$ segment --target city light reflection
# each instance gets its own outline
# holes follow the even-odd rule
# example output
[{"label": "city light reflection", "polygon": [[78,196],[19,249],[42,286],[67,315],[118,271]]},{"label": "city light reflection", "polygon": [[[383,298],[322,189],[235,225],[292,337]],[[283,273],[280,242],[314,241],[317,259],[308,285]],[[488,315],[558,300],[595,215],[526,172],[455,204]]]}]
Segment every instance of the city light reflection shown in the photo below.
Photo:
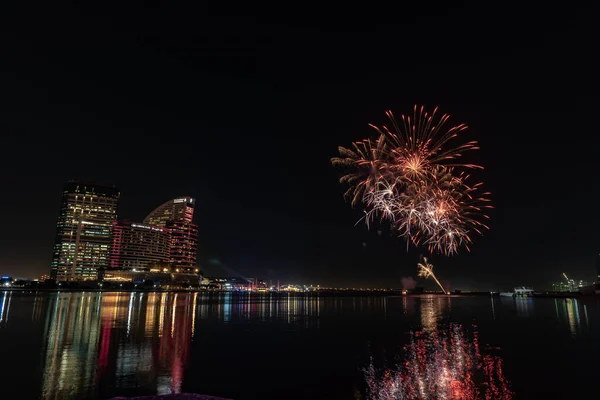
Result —
[{"label": "city light reflection", "polygon": [[529,297],[516,297],[515,299],[517,314],[520,317],[530,317],[533,310],[533,299]]},{"label": "city light reflection", "polygon": [[[26,397],[48,399],[103,398],[195,392],[230,398],[260,397],[261,389],[251,392],[248,388],[268,370],[278,376],[274,386],[300,392],[305,382],[328,381],[323,385],[342,392],[351,388],[356,398],[390,399],[511,399],[513,390],[521,391],[528,381],[522,371],[529,367],[522,360],[540,359],[546,352],[545,334],[552,340],[562,339],[577,350],[579,343],[593,343],[600,307],[590,299],[493,299],[490,310],[489,298],[451,297],[434,295],[377,297],[361,296],[333,297],[310,293],[271,294],[226,294],[183,292],[71,292],[49,293],[34,297],[15,292],[0,292],[0,336],[10,345],[12,338],[38,331],[35,348],[7,349],[7,360],[16,360],[32,367],[32,384]],[[24,369],[7,367],[7,384],[22,375]],[[231,377],[243,375],[242,371],[249,371],[237,386],[228,386]],[[307,370],[295,377],[299,367],[323,368],[316,373]],[[363,358],[365,348],[371,348],[373,361]],[[339,368],[346,368],[344,378],[335,382]],[[569,352],[567,361],[576,360],[579,355]],[[510,353],[501,351],[509,348],[519,341]],[[22,362],[16,355],[18,351],[23,353]],[[516,331],[514,338],[505,338]]]},{"label": "city light reflection", "polygon": [[567,298],[564,302],[564,306],[570,330],[572,336],[576,336],[578,334],[580,327],[580,319],[578,303],[576,299]]},{"label": "city light reflection", "polygon": [[567,298],[563,299],[555,299],[554,302],[558,322],[565,322],[569,329],[570,335],[574,338],[581,334],[582,324],[581,313],[580,309],[583,309],[584,323],[589,331],[589,322],[586,305],[574,298]]},{"label": "city light reflection", "polygon": [[[274,299],[271,295],[234,297],[230,294],[213,296],[195,293],[129,293],[119,292],[107,293],[62,293],[39,303],[33,302],[33,315],[45,314],[46,318],[42,397],[46,399],[65,398],[110,397],[119,388],[134,388],[159,395],[181,393],[186,367],[189,361],[192,341],[198,339],[199,322],[208,319],[229,323],[254,319],[261,320],[288,320],[291,324],[303,322],[307,328],[317,324],[321,300],[317,296],[292,294],[283,299]],[[10,306],[11,292],[0,294],[0,315],[2,323],[6,322]],[[43,305],[44,311],[38,310]]]},{"label": "city light reflection", "polygon": [[180,392],[184,369],[188,359],[192,333],[193,309],[197,295],[186,294],[102,293],[83,294],[61,294],[47,303],[46,340],[42,398],[69,398],[74,395],[86,397],[102,397],[102,390],[110,391],[111,386],[122,387],[146,387],[149,391],[160,394]]},{"label": "city light reflection", "polygon": [[94,363],[100,334],[100,317],[96,310],[96,303],[100,301],[100,295],[80,293],[73,295],[66,295],[60,294],[51,300],[48,305],[53,311],[47,313],[46,326],[46,341],[42,394],[42,398],[68,398],[71,393],[77,393],[92,385],[95,377],[95,367]]},{"label": "city light reflection", "polygon": [[10,305],[12,296],[12,292],[10,291],[4,291],[2,295],[0,297],[0,327],[1,327],[7,324],[10,309]]}]

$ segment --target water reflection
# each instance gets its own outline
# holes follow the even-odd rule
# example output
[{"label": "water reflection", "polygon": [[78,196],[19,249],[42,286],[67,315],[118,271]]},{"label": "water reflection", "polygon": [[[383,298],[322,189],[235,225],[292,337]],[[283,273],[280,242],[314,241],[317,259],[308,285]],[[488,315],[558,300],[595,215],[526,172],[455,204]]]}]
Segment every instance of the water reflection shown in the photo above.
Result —
[{"label": "water reflection", "polygon": [[[600,319],[600,303],[587,299],[528,299],[430,296],[372,297],[341,297],[249,295],[233,295],[201,293],[48,293],[36,296],[0,291],[0,339],[5,343],[34,343],[30,346],[6,345],[1,356],[9,361],[0,375],[0,383],[6,388],[23,375],[23,369],[33,365],[28,398],[61,399],[99,398],[194,392],[239,399],[246,398],[351,398],[355,391],[374,399],[475,399],[480,398],[507,399],[512,397],[511,388],[520,392],[525,388],[534,393],[543,385],[526,374],[530,367],[546,376],[569,375],[578,360],[596,356],[595,330]],[[556,352],[561,359],[547,358],[548,347],[573,337],[569,352]],[[503,363],[501,349],[486,347],[487,342],[502,343],[502,349],[515,349]],[[368,342],[374,355],[372,365],[365,359]],[[368,391],[360,368],[366,367]],[[2,398],[20,398],[3,393]]]},{"label": "water reflection", "polygon": [[569,299],[565,299],[565,306],[571,333],[574,337],[577,334],[580,327],[580,318],[579,313],[578,304],[577,300],[568,298]]},{"label": "water reflection", "polygon": [[7,325],[10,309],[10,305],[12,297],[12,291],[4,291],[0,296],[0,327]]},{"label": "water reflection", "polygon": [[44,314],[45,307],[44,306],[46,300],[46,296],[36,296],[34,299],[34,303],[32,311],[32,321],[37,321],[41,320]]},{"label": "water reflection", "polygon": [[90,393],[95,388],[109,390],[113,387],[140,387],[159,394],[180,393],[184,368],[189,356],[189,350],[192,337],[196,294],[158,294],[154,293],[102,294],[63,294],[51,301],[46,328],[46,351],[42,394],[44,398],[64,398],[96,396],[103,393]]},{"label": "water reflection", "polygon": [[387,360],[377,360],[373,359],[365,371],[365,377],[367,382],[368,398],[376,400],[409,399],[513,399],[513,394],[503,372],[503,360],[498,356],[499,349],[482,348],[479,343],[477,330],[475,326],[467,328],[460,324],[443,324],[440,319],[444,307],[449,306],[443,297],[421,298],[422,330],[410,333],[408,343],[399,354],[400,361],[391,366],[386,366]]},{"label": "water reflection", "polygon": [[[291,296],[285,299],[243,296],[232,298],[231,294],[218,296],[194,293],[63,293],[48,299],[45,303],[45,341],[42,399],[69,398],[110,397],[116,393],[132,389],[135,393],[162,394],[180,393],[192,343],[197,336],[196,328],[197,320],[212,319],[222,323],[249,320],[285,319],[291,324],[301,321],[318,326],[318,318],[306,318],[318,315],[320,307],[318,298]],[[0,295],[0,320],[6,322],[10,303],[10,292]],[[43,303],[34,302],[33,316],[40,315]]]},{"label": "water reflection", "polygon": [[533,301],[534,299],[530,297],[515,297],[514,301],[515,301],[516,305],[517,315],[520,317],[530,317],[532,312],[533,312]]},{"label": "water reflection", "polygon": [[46,326],[46,343],[42,392],[44,398],[67,397],[80,392],[81,389],[92,385],[95,375],[95,350],[100,338],[100,320],[97,310],[100,300],[99,296],[81,294],[76,296],[67,295],[55,298],[47,305],[52,311],[47,313]]},{"label": "water reflection", "polygon": [[583,308],[585,324],[589,330],[589,322],[587,314],[587,309],[586,305],[581,306],[581,302],[573,298],[567,298],[562,300],[554,299],[557,318],[560,321],[565,321],[568,325],[571,336],[574,337],[581,333],[581,322],[580,309]]},{"label": "water reflection", "polygon": [[[448,309],[449,311],[451,299],[452,298],[444,296],[434,296],[429,296],[420,298],[421,307],[420,310],[422,327],[424,331],[431,332],[437,329],[438,322],[442,317],[443,310]],[[415,301],[415,297],[410,300]]]}]

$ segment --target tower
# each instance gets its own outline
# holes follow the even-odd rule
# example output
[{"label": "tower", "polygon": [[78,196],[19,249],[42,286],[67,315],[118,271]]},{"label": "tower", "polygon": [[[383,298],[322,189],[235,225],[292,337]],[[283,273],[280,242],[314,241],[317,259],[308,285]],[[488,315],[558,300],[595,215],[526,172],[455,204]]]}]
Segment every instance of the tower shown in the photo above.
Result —
[{"label": "tower", "polygon": [[113,186],[107,186],[75,181],[69,181],[65,186],[63,191],[60,211],[57,223],[56,235],[50,274],[53,279],[60,280],[85,280],[96,279],[98,269],[109,267],[110,248],[112,243],[111,234],[112,223],[117,219],[117,207],[120,194],[118,189]]},{"label": "tower", "polygon": [[164,227],[169,229],[171,233],[171,242],[169,256],[169,261],[172,266],[179,269],[183,272],[192,272],[196,267],[196,261],[198,241],[198,226],[193,222],[193,218],[195,206],[195,199],[188,197],[184,197],[171,200],[164,203],[151,212],[144,220],[144,224],[160,227]]}]

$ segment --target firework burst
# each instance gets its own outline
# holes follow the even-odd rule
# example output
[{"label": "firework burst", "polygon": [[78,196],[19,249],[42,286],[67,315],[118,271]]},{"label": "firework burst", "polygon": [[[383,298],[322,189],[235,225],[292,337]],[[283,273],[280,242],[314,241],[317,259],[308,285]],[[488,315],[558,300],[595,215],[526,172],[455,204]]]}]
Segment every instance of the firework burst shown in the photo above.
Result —
[{"label": "firework burst", "polygon": [[437,108],[430,114],[421,107],[414,106],[413,116],[402,115],[398,121],[389,110],[386,114],[391,122],[391,127],[370,125],[377,133],[376,137],[353,143],[351,148],[339,147],[340,157],[331,158],[333,165],[351,169],[339,181],[350,185],[344,196],[350,200],[353,206],[363,206],[365,214],[363,219],[369,227],[374,222],[388,221],[399,236],[405,238],[408,246],[412,243],[417,246],[424,245],[431,251],[449,255],[456,253],[462,246],[469,250],[472,233],[482,234],[487,227],[482,221],[486,216],[483,210],[490,208],[489,193],[481,191],[482,183],[470,184],[469,170],[483,168],[475,164],[463,162],[463,152],[479,149],[475,141],[460,143],[457,136],[468,127],[463,124],[448,126],[449,114],[440,115]]}]

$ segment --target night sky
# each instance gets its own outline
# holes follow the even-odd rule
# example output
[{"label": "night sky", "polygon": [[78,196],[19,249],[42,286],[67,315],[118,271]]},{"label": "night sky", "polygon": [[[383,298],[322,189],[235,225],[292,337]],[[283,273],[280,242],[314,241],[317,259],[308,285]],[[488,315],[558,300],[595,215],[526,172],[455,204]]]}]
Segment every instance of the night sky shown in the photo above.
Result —
[{"label": "night sky", "polygon": [[470,125],[466,138],[480,141],[482,150],[470,156],[486,168],[478,175],[492,193],[491,231],[475,240],[471,253],[431,258],[441,280],[450,282],[453,288],[499,289],[524,284],[539,287],[560,279],[562,271],[578,279],[593,280],[595,256],[600,250],[597,182],[599,178],[595,52],[592,11],[545,5],[528,7],[522,2],[499,2],[495,7],[479,2],[399,8],[369,2],[312,8],[306,3],[280,3],[280,8],[227,4],[223,10],[213,9],[203,2],[196,7],[179,7],[170,2],[147,2],[114,8],[104,3],[70,5],[42,2],[36,7],[21,2],[1,12],[0,114],[2,195],[0,205],[3,214],[0,235],[0,274],[35,277],[48,272],[63,183],[72,178],[116,184],[121,190],[120,218],[141,221],[154,207],[174,197],[189,195],[197,199],[196,221],[200,227],[199,265],[209,275],[229,274],[328,285],[399,287],[401,276],[416,276],[417,251],[407,252],[403,241],[354,224],[361,214],[342,199],[344,188],[336,181],[341,173],[329,164],[338,147],[373,134],[367,123],[385,123],[384,111],[411,112],[413,104],[438,105],[456,121]]}]

